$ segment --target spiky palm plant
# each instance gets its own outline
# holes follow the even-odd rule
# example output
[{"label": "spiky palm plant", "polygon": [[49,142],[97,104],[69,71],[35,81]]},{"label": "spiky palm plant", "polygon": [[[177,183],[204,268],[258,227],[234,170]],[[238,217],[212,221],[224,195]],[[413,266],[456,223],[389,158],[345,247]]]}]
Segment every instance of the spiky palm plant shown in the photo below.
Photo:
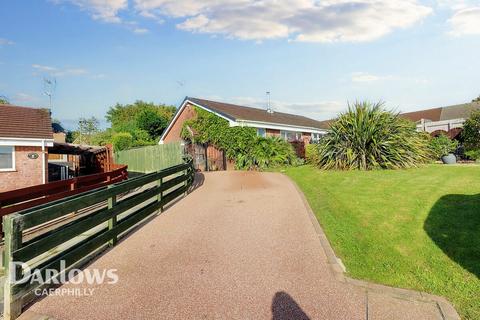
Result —
[{"label": "spiky palm plant", "polygon": [[322,140],[318,149],[319,153],[317,163],[320,168],[327,169],[350,170],[357,169],[361,170],[384,169],[393,169],[415,167],[427,160],[427,142],[424,137],[415,130],[415,125],[410,121],[400,118],[398,114],[385,110],[383,102],[373,104],[368,102],[358,102],[348,106],[348,111],[342,114],[338,118],[331,126],[330,131]]}]

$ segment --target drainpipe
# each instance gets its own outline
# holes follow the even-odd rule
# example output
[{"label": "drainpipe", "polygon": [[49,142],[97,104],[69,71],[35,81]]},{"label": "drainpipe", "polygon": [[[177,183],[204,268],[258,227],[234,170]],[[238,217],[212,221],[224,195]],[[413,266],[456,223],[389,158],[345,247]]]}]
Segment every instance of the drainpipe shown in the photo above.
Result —
[{"label": "drainpipe", "polygon": [[42,183],[45,184],[46,182],[46,174],[45,157],[45,141],[46,140],[42,139]]}]

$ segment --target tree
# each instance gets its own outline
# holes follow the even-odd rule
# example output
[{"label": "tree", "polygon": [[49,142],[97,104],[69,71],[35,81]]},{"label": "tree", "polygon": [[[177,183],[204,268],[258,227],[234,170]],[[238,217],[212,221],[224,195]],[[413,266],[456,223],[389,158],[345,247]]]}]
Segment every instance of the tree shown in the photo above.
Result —
[{"label": "tree", "polygon": [[139,100],[134,103],[125,105],[117,104],[109,109],[105,118],[111,123],[112,130],[117,133],[126,132],[131,134],[133,141],[132,146],[138,146],[151,144],[155,144],[160,136],[163,132],[172,118],[176,110],[175,106],[169,106],[162,104],[149,103]]},{"label": "tree", "polygon": [[6,105],[10,104],[10,102],[8,98],[6,96],[0,95],[0,104],[8,104]]},{"label": "tree", "polygon": [[464,122],[462,136],[466,150],[480,150],[480,110],[472,112],[469,118]]},{"label": "tree", "polygon": [[472,100],[472,102],[480,102],[480,94],[478,97]]},{"label": "tree", "polygon": [[385,110],[383,102],[373,104],[368,102],[357,102],[348,106],[348,111],[342,114],[331,124],[330,131],[321,141],[318,148],[318,166],[323,169],[352,170],[393,169],[414,167],[428,160],[428,141],[421,134],[417,132],[414,123],[402,118],[398,114]]},{"label": "tree", "polygon": [[169,119],[161,114],[157,110],[151,109],[142,110],[137,116],[136,121],[137,127],[147,132],[152,140],[154,140],[160,136],[168,125]]},{"label": "tree", "polygon": [[122,132],[114,135],[112,139],[112,143],[115,151],[119,151],[127,149],[131,147],[133,143],[133,138],[131,134],[126,132]]},{"label": "tree", "polygon": [[89,118],[81,118],[79,119],[74,143],[81,144],[92,144],[95,134],[99,133],[100,129],[99,128],[99,120],[94,117]]}]

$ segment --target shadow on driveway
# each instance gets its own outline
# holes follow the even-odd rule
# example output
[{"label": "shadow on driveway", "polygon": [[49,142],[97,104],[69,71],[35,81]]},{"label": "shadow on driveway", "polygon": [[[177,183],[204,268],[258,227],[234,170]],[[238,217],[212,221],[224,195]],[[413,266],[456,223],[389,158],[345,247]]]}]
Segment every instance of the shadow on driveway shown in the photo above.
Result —
[{"label": "shadow on driveway", "polygon": [[433,206],[424,224],[424,229],[439,248],[453,260],[464,268],[478,277],[480,277],[480,194],[472,195],[451,194],[441,197]]},{"label": "shadow on driveway", "polygon": [[272,304],[272,320],[311,320],[307,315],[296,302],[288,293],[282,291],[276,293],[273,299]]}]

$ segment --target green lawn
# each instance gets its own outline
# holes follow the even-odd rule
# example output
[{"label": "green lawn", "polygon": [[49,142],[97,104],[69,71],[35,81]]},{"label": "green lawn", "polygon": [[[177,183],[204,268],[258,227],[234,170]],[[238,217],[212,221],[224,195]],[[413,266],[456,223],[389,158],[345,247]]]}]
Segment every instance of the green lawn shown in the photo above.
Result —
[{"label": "green lawn", "polygon": [[454,166],[432,165],[418,169],[364,172],[349,172],[321,171],[309,166],[287,168],[286,172],[302,189],[337,254],[343,261],[351,277],[399,287],[414,289],[444,296],[452,302],[463,319],[480,319],[480,166]]}]

